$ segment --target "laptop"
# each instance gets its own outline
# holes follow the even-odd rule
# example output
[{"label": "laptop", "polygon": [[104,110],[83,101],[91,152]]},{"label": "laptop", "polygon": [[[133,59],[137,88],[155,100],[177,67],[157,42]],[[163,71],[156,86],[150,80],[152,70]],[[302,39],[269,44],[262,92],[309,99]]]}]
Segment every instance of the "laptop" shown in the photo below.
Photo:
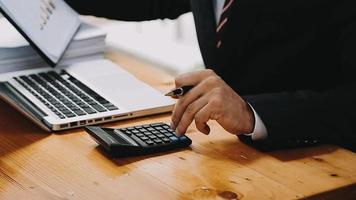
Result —
[{"label": "laptop", "polygon": [[0,11],[49,65],[28,69],[19,69],[15,71],[0,74],[0,97],[18,110],[43,129],[50,132],[114,121],[161,113],[172,111],[175,102],[171,99],[138,79],[117,65],[104,58],[89,60],[66,65],[60,63],[61,58],[81,24],[78,14],[62,0],[0,0]]}]

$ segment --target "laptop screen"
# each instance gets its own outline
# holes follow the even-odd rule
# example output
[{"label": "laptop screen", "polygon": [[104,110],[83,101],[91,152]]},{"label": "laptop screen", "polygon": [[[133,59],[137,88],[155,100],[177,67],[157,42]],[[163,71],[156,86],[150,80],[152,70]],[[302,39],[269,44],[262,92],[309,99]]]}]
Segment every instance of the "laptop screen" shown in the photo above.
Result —
[{"label": "laptop screen", "polygon": [[0,11],[12,24],[44,59],[47,62],[52,66],[55,66],[60,60],[65,51],[79,27],[80,23],[79,15],[62,0],[0,0]]}]

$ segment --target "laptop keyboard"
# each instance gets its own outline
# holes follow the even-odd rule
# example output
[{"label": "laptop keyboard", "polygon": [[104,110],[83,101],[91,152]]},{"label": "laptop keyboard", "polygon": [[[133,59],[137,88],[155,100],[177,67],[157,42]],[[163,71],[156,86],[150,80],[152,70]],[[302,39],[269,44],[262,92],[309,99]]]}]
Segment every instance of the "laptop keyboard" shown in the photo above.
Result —
[{"label": "laptop keyboard", "polygon": [[61,119],[69,118],[91,114],[106,112],[119,109],[110,102],[82,83],[64,71],[59,74],[53,71],[41,73],[24,76],[14,77],[14,79],[32,94]]}]

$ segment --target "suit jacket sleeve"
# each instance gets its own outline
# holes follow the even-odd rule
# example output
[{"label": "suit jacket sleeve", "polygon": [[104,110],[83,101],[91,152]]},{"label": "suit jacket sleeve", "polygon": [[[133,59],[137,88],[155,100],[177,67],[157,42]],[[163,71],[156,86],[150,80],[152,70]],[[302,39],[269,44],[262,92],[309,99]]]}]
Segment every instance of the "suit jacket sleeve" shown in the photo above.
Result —
[{"label": "suit jacket sleeve", "polygon": [[[333,26],[338,29],[337,42],[340,64],[335,66],[335,70],[342,70],[344,82],[324,91],[303,90],[294,92],[290,92],[245,96],[245,98],[253,107],[259,115],[267,128],[268,134],[268,139],[261,141],[253,141],[248,137],[240,136],[241,140],[251,144],[263,150],[269,150],[307,145],[317,143],[329,143],[341,145],[356,151],[356,63],[356,14],[355,7],[349,6],[345,5],[335,11],[333,21]],[[320,77],[324,72],[320,71]]]},{"label": "suit jacket sleeve", "polygon": [[81,14],[86,15],[94,15],[100,17],[104,17],[114,19],[130,21],[138,21],[160,19],[168,18],[173,19],[177,17],[182,14],[190,11],[190,0],[142,0],[138,1],[130,0],[85,0],[65,0],[70,6]]}]

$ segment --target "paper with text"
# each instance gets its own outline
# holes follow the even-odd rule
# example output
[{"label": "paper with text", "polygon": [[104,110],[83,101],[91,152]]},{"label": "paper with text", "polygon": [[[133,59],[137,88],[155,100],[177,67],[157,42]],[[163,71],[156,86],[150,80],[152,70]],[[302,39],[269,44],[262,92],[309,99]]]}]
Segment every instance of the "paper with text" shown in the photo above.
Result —
[{"label": "paper with text", "polygon": [[79,15],[62,0],[0,0],[0,8],[18,27],[21,31],[24,34],[36,45],[47,58],[55,64],[58,63],[60,59],[80,25]]}]

